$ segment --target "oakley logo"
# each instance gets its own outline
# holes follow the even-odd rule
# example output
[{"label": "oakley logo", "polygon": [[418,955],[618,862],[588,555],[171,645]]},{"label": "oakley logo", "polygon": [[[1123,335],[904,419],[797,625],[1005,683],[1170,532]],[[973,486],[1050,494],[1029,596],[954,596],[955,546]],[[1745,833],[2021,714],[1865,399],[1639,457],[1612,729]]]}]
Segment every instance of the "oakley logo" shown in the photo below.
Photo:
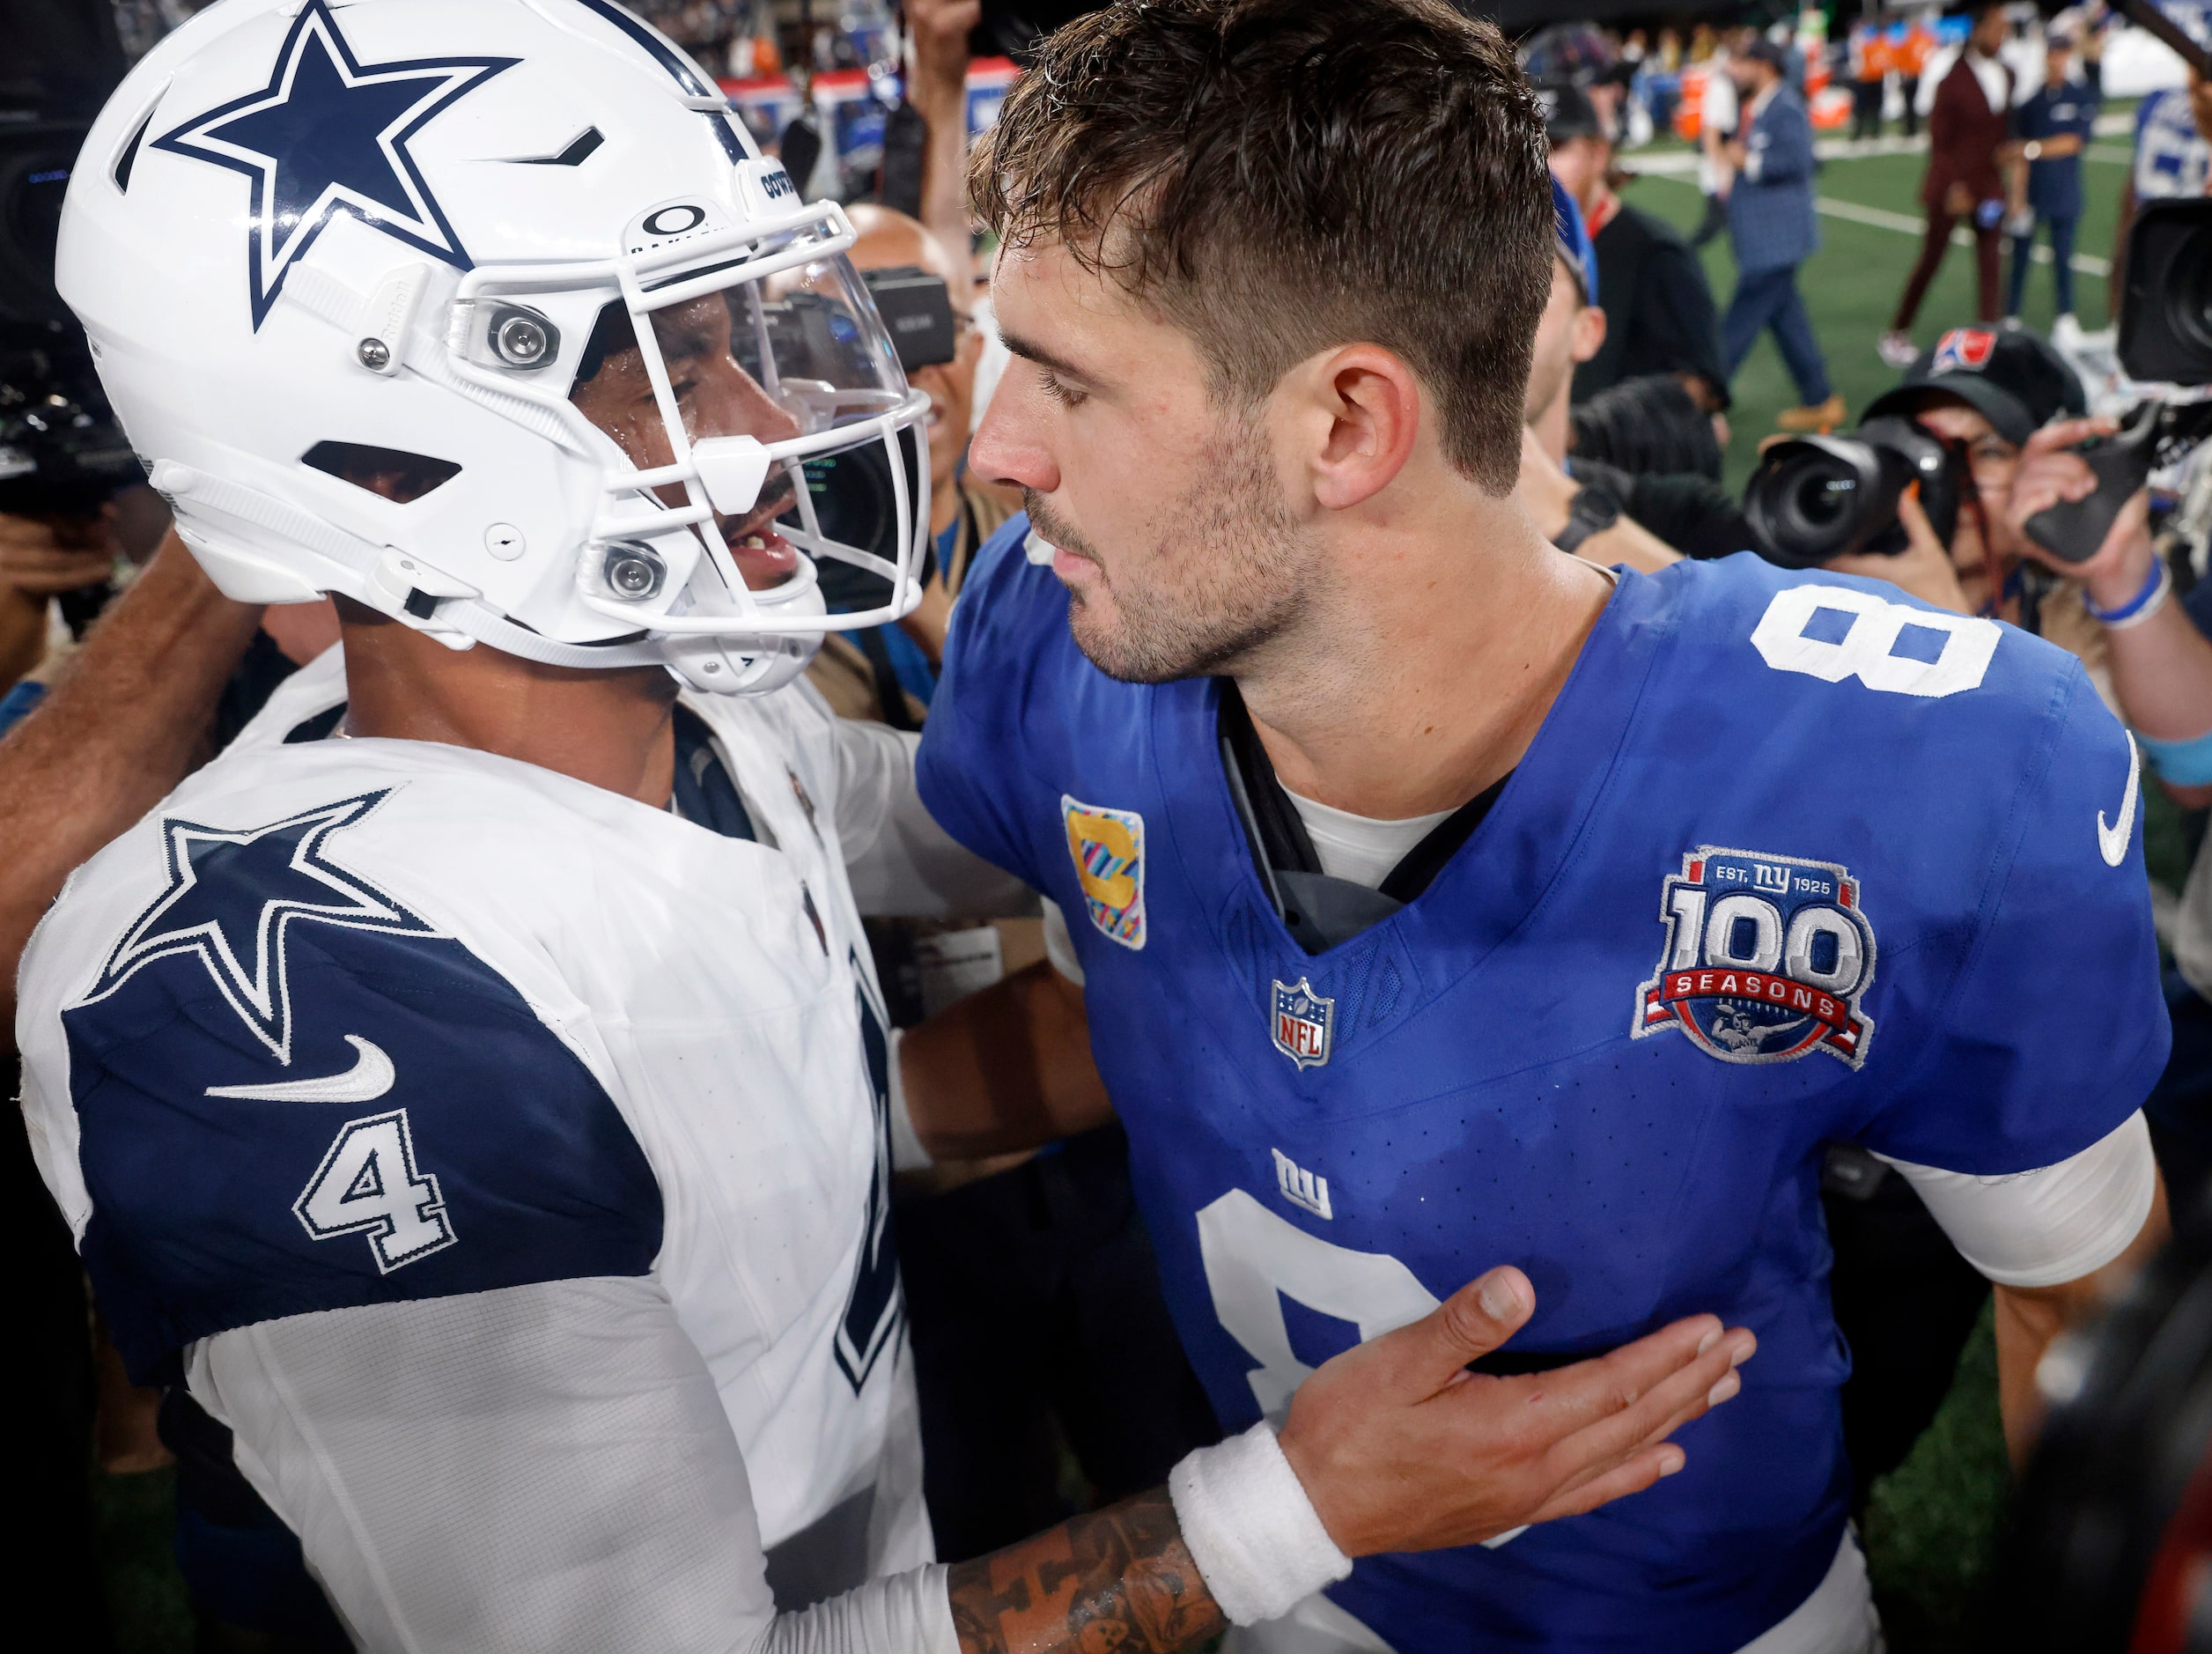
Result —
[{"label": "oakley logo", "polygon": [[680,203],[657,210],[645,219],[642,226],[647,234],[657,236],[681,235],[697,228],[704,221],[706,214],[703,207],[690,203]]}]

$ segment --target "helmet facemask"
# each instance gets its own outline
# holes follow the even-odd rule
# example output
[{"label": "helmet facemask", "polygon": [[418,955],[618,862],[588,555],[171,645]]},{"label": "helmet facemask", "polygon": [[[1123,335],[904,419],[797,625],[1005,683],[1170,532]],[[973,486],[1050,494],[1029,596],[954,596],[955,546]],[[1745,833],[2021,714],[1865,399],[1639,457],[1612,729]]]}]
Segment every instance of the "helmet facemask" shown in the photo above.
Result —
[{"label": "helmet facemask", "polygon": [[[601,467],[601,506],[576,562],[577,602],[623,628],[620,644],[649,633],[672,672],[701,690],[763,692],[801,671],[825,632],[893,623],[916,606],[929,518],[925,394],[909,388],[867,289],[843,255],[853,233],[834,203],[793,210],[774,226],[718,227],[715,208],[694,199],[641,213],[624,237],[625,255],[603,267],[474,270],[461,280],[447,336],[462,376],[546,406]],[[825,534],[806,474],[806,461],[879,444],[889,463],[891,503],[882,548],[856,545]],[[888,582],[883,602],[844,615],[826,613],[814,560],[826,556]],[[582,347],[562,349],[569,329]]]}]

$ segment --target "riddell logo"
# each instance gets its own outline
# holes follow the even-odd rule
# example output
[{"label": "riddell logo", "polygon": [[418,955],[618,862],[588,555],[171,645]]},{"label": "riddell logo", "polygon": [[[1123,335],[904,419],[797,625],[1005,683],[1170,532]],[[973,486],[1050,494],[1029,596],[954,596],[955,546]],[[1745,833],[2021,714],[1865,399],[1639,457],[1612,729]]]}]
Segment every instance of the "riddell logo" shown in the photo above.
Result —
[{"label": "riddell logo", "polygon": [[1938,342],[1930,366],[1930,375],[1952,371],[1981,371],[1989,361],[1997,337],[1993,331],[1976,329],[1957,329],[1945,333]]}]

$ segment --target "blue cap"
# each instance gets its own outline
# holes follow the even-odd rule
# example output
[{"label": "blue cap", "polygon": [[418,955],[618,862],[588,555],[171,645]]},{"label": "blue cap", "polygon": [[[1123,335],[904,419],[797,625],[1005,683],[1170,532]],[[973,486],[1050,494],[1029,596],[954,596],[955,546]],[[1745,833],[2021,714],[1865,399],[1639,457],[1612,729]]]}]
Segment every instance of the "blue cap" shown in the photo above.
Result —
[{"label": "blue cap", "polygon": [[1585,305],[1597,304],[1597,262],[1594,245],[1580,207],[1555,176],[1551,180],[1555,216],[1555,244],[1557,252],[1580,282]]}]

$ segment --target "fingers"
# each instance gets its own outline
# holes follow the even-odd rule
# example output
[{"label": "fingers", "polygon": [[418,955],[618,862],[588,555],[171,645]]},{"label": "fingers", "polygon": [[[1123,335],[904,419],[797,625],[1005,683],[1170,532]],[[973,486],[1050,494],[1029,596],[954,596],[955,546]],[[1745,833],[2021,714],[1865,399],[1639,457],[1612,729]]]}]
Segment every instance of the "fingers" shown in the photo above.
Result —
[{"label": "fingers", "polygon": [[1682,1425],[1733,1398],[1742,1385],[1735,1369],[1756,1351],[1756,1340],[1746,1329],[1731,1330],[1692,1363],[1656,1384],[1616,1412],[1592,1421],[1553,1448],[1552,1458],[1571,1485],[1587,1476],[1596,1474],[1644,1447],[1656,1444]]},{"label": "fingers", "polygon": [[1535,1309],[1535,1292],[1523,1274],[1515,1267],[1499,1266],[1464,1286],[1428,1317],[1371,1341],[1367,1347],[1378,1361],[1387,1362],[1407,1393],[1419,1398],[1433,1395],[1455,1381],[1470,1362],[1501,1346],[1524,1325]]},{"label": "fingers", "polygon": [[2068,448],[2092,437],[2113,435],[2118,430],[2117,421],[2105,417],[2084,417],[2057,422],[2040,428],[2031,435],[2022,450],[2024,458],[2050,454]]},{"label": "fingers", "polygon": [[1618,1499],[1648,1488],[1664,1477],[1677,1473],[1687,1460],[1683,1449],[1670,1443],[1641,1449],[1622,1463],[1554,1497],[1532,1517],[1532,1522],[1548,1521],[1585,1512]]},{"label": "fingers", "polygon": [[107,579],[112,571],[112,559],[107,552],[63,550],[51,547],[11,547],[0,551],[0,585],[36,595],[46,596],[93,584]]},{"label": "fingers", "polygon": [[[1736,1369],[1756,1351],[1756,1339],[1745,1329],[1736,1328],[1711,1340],[1693,1361],[1630,1399],[1625,1384],[1610,1399],[1622,1403],[1558,1441],[1545,1455],[1545,1466],[1554,1489],[1534,1519],[1541,1520],[1588,1509],[1618,1493],[1589,1494],[1592,1486],[1611,1485],[1625,1466],[1643,1463],[1655,1466],[1668,1463],[1667,1438],[1684,1425],[1733,1398],[1742,1388]],[[1654,1467],[1636,1486],[1647,1485],[1663,1472]],[[1541,1407],[1552,1399],[1547,1397],[1531,1405]],[[1603,1368],[1613,1358],[1589,1364]]]},{"label": "fingers", "polygon": [[1936,534],[1919,498],[1919,484],[1915,481],[1899,497],[1897,506],[1899,520],[1906,531],[1909,543],[1916,550],[1934,549],[1939,552],[1943,550],[1941,541]]}]

